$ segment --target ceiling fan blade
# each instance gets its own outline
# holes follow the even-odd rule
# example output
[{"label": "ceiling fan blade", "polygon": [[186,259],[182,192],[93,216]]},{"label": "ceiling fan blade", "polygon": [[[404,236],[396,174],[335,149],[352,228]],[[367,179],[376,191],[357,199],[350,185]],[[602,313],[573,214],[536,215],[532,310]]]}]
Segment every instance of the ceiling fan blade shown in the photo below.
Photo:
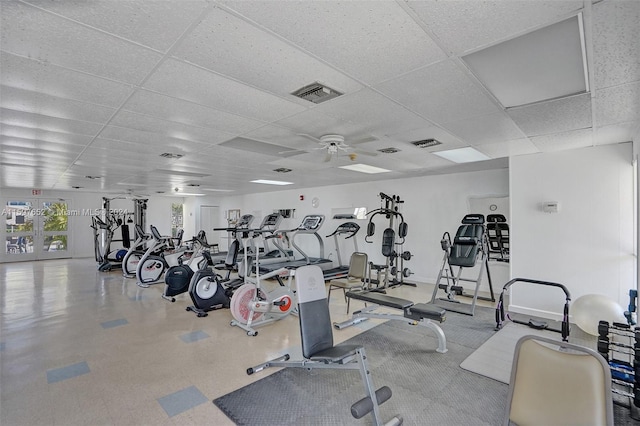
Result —
[{"label": "ceiling fan blade", "polygon": [[321,140],[311,135],[302,133],[296,135],[301,136],[309,139],[315,142],[319,143],[323,142]]},{"label": "ceiling fan blade", "polygon": [[363,155],[370,156],[374,157],[378,155],[377,153],[373,152],[358,150],[354,150],[355,153]]},{"label": "ceiling fan blade", "polygon": [[378,140],[376,137],[370,136],[369,136],[356,140],[353,141],[349,140],[349,141],[351,145],[355,145],[364,143],[371,142]]}]

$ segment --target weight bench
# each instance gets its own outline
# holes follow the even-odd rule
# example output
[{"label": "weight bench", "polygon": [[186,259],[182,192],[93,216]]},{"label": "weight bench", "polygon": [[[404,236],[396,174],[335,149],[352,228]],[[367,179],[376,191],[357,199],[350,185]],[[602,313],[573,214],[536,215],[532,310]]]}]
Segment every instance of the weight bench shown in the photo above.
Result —
[{"label": "weight bench", "polygon": [[[375,426],[388,425],[400,426],[403,422],[402,417],[396,416],[386,423],[382,422],[380,411],[380,405],[392,397],[391,388],[384,386],[375,391],[367,358],[364,347],[357,345],[333,345],[333,337],[327,297],[322,269],[316,265],[302,266],[296,270],[296,280],[300,329],[302,346],[303,360],[297,361],[289,361],[290,357],[288,354],[246,370],[249,375],[253,374],[269,367],[290,367],[310,369],[336,369],[359,370],[365,388],[366,396],[351,406],[351,414],[358,420],[371,412]],[[264,419],[268,424],[268,419]]]},{"label": "weight bench", "polygon": [[[339,323],[334,323],[335,329],[342,329],[365,321],[370,318],[407,321],[411,325],[418,325],[426,327],[433,331],[438,339],[438,348],[435,350],[440,353],[447,353],[445,334],[442,329],[432,321],[444,322],[446,310],[438,306],[431,304],[420,303],[416,304],[409,300],[399,298],[376,292],[355,292],[351,291],[346,293],[347,298],[359,300],[373,304],[355,312],[350,320]],[[375,312],[381,306],[403,310],[403,315]]]}]

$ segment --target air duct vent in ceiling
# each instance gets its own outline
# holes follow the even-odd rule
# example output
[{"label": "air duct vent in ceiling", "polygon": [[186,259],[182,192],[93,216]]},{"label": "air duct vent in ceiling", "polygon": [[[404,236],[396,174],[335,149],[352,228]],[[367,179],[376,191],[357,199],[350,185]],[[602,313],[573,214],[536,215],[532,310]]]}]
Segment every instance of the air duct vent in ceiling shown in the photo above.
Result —
[{"label": "air duct vent in ceiling", "polygon": [[100,179],[100,176],[98,176],[86,175],[85,178],[93,180],[98,179]]},{"label": "air duct vent in ceiling", "polygon": [[164,158],[177,159],[181,158],[185,155],[181,154],[169,153],[163,153],[159,155]]},{"label": "air duct vent in ceiling", "polygon": [[419,148],[426,148],[441,145],[442,143],[432,138],[431,139],[427,139],[418,141],[411,142],[413,145]]},{"label": "air duct vent in ceiling", "polygon": [[389,154],[400,152],[400,149],[399,149],[392,147],[388,147],[390,148],[379,149],[378,151],[382,153]]},{"label": "air duct vent in ceiling", "polygon": [[278,168],[273,170],[274,172],[283,173],[287,173],[292,171],[292,169],[290,169],[282,167],[283,168]]},{"label": "air duct vent in ceiling", "polygon": [[187,186],[192,187],[198,187],[201,185],[199,184],[190,183],[188,184],[187,185]]},{"label": "air duct vent in ceiling", "polygon": [[292,93],[292,95],[311,102],[318,104],[330,100],[343,94],[317,82],[311,84],[301,88]]}]

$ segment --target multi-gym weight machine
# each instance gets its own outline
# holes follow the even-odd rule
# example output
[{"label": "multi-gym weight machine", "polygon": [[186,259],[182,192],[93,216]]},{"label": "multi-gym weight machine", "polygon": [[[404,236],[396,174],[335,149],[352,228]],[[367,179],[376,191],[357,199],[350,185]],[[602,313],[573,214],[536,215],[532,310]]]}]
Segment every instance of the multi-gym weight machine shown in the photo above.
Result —
[{"label": "multi-gym weight machine", "polygon": [[[370,243],[374,242],[370,239],[375,233],[375,224],[373,218],[379,215],[384,215],[389,221],[387,228],[383,231],[381,252],[386,259],[385,265],[377,265],[370,262],[370,269],[369,274],[373,270],[377,270],[377,279],[373,280],[369,276],[369,286],[372,282],[377,284],[377,290],[383,291],[388,288],[400,285],[406,285],[415,286],[417,285],[403,280],[413,274],[409,268],[404,266],[404,262],[410,260],[413,255],[408,251],[403,251],[403,245],[408,232],[408,225],[398,207],[404,203],[399,196],[395,195],[390,196],[380,191],[381,207],[368,213],[369,217],[369,221],[367,225],[367,234],[365,238],[365,242]],[[399,251],[395,249],[399,247]]]}]

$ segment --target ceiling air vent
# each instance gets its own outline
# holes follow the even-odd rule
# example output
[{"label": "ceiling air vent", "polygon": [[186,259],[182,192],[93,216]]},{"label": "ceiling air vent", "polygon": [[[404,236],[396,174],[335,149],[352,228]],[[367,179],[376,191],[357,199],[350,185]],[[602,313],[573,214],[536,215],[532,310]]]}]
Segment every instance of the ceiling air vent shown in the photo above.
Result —
[{"label": "ceiling air vent", "polygon": [[192,187],[198,187],[201,185],[199,184],[190,183],[188,184],[187,185],[187,186]]},{"label": "ceiling air vent", "polygon": [[441,145],[442,143],[432,138],[431,139],[427,139],[418,141],[411,142],[413,145],[419,148],[426,148]]},{"label": "ceiling air vent", "polygon": [[382,153],[389,154],[400,152],[400,149],[399,149],[392,147],[388,147],[390,148],[379,149],[378,151]]},{"label": "ceiling air vent", "polygon": [[86,175],[85,178],[93,180],[98,179],[100,179],[100,176],[98,176]]},{"label": "ceiling air vent", "polygon": [[185,155],[181,154],[167,153],[163,153],[159,155],[164,158],[177,159],[181,158]]},{"label": "ceiling air vent", "polygon": [[273,170],[274,172],[283,173],[287,173],[292,171],[292,169],[284,168],[284,167],[282,168],[278,168]]},{"label": "ceiling air vent", "polygon": [[343,94],[317,82],[314,83],[306,86],[299,89],[292,93],[292,95],[311,102],[318,104],[330,100]]}]

